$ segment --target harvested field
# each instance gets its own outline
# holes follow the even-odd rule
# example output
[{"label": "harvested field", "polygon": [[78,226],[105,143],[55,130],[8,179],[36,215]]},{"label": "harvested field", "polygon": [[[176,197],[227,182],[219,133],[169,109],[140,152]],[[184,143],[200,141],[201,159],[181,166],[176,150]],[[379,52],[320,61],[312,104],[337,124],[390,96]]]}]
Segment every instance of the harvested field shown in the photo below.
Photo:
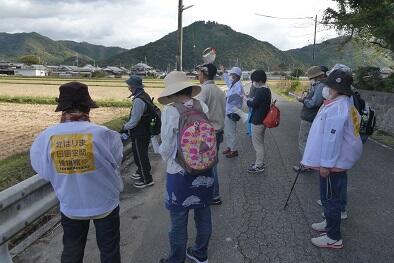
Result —
[{"label": "harvested field", "polygon": [[[2,95],[16,97],[20,96],[37,97],[58,97],[59,93],[59,85],[50,85],[28,84],[6,84],[0,83],[0,96]],[[89,92],[93,100],[126,100],[130,93],[126,86],[120,87],[98,86],[89,86]],[[159,88],[145,88],[146,92],[153,97],[157,98],[163,89]]]},{"label": "harvested field", "polygon": [[[25,152],[30,146],[33,140],[37,134],[48,126],[58,123],[60,115],[59,113],[54,112],[55,106],[51,105],[16,104],[12,103],[0,103],[0,110],[2,117],[0,120],[0,149],[3,149],[0,153],[0,160],[18,153]],[[130,109],[126,108],[106,108],[102,107],[91,111],[91,120],[95,123],[103,123],[128,114]]]}]

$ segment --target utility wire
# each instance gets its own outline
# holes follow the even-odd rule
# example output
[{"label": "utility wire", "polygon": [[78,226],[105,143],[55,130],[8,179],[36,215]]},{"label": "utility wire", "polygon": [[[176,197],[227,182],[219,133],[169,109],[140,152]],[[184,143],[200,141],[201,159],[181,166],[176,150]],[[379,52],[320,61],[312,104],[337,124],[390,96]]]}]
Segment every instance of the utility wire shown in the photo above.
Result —
[{"label": "utility wire", "polygon": [[254,14],[260,16],[261,16],[269,18],[280,19],[292,20],[292,19],[296,20],[305,19],[312,19],[312,20],[315,18],[311,17],[279,17],[267,15],[256,13]]}]

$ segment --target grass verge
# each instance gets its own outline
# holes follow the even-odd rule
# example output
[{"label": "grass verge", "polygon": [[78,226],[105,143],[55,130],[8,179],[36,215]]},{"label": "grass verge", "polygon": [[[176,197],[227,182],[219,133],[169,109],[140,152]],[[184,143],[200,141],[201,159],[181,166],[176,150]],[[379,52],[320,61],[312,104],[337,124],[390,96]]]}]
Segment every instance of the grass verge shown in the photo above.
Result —
[{"label": "grass verge", "polygon": [[[34,175],[35,173],[30,164],[30,160],[28,152],[16,154],[0,161],[0,191],[1,191],[18,183]],[[113,130],[118,131],[120,130],[122,126],[128,118],[128,116],[124,116],[112,120],[103,124],[105,126]]]},{"label": "grass verge", "polygon": [[294,97],[289,95],[289,92],[299,95],[302,95],[303,92],[308,90],[309,86],[309,82],[302,81],[296,80],[282,80],[278,81],[274,81],[276,82],[270,81],[268,83],[269,87],[276,93],[281,96],[290,101],[294,101],[295,99]]},{"label": "grass verge", "polygon": [[379,130],[377,130],[371,137],[376,140],[383,144],[384,144],[392,148],[394,148],[394,136],[387,133],[383,131]]}]

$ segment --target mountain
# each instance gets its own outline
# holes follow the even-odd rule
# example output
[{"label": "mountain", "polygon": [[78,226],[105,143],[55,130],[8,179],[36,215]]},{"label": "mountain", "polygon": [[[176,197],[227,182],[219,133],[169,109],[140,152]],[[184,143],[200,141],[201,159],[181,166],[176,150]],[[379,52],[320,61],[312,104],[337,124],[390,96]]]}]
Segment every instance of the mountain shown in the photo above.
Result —
[{"label": "mountain", "polygon": [[94,60],[103,60],[120,53],[126,51],[126,49],[115,47],[107,47],[90,44],[85,42],[79,43],[71,41],[55,41],[49,38],[34,32],[30,33],[18,33],[12,34],[4,33],[0,33],[0,61],[17,61],[19,57],[27,55],[37,55],[44,63],[51,64],[60,64],[71,65],[75,64],[77,55],[80,62],[79,64],[89,63],[93,64]]},{"label": "mountain", "polygon": [[[80,43],[68,40],[56,41],[36,33],[20,33],[14,34],[0,33],[0,61],[3,60],[15,62],[21,56],[33,54],[39,56],[46,64],[62,64],[71,65],[75,64],[77,54],[80,66],[87,63],[103,66],[111,65],[118,66],[130,66],[140,62],[146,62],[152,66],[163,70],[175,68],[175,57],[177,38],[177,34],[175,30],[158,40],[130,50],[120,48],[95,45],[85,42]],[[312,52],[313,46],[309,45],[302,48],[282,51],[269,43],[255,39],[251,36],[235,31],[228,26],[213,22],[197,21],[183,29],[183,66],[185,70],[192,69],[197,65],[202,63],[202,51],[208,47],[215,47],[217,51],[217,58],[215,63],[230,66],[238,65],[244,69],[262,68],[269,71],[286,70],[291,66],[305,69],[313,64],[312,59]],[[385,53],[373,47],[366,47],[355,41],[351,41],[343,45],[343,38],[334,38],[316,45],[316,64],[331,66],[337,63],[342,63],[354,68],[365,65],[378,66],[394,66],[393,55]]]},{"label": "mountain", "polygon": [[82,54],[97,61],[103,60],[111,57],[126,51],[128,50],[123,48],[117,47],[107,47],[100,45],[96,45],[85,42],[80,42],[82,43],[66,40],[62,40],[57,42],[68,48],[80,54]]},{"label": "mountain", "polygon": [[15,33],[17,34],[0,33],[0,60],[11,61],[17,61],[18,57],[33,54],[38,56],[43,61],[53,64],[58,64],[63,62],[65,58],[75,56],[75,52],[65,47],[61,44],[37,33],[33,32],[34,33]]},{"label": "mountain", "polygon": [[[233,30],[228,26],[219,24],[215,22],[210,22],[198,21],[188,26],[183,29],[183,65],[184,69],[191,69],[196,65],[202,63],[201,53],[204,49],[211,46],[217,48],[217,58],[215,63],[229,66],[238,65],[245,69],[262,68],[268,70],[285,70],[289,68],[289,65],[305,69],[313,64],[326,65],[330,67],[337,63],[342,63],[354,68],[360,66],[366,65],[377,66],[387,66],[394,65],[393,56],[387,55],[383,51],[373,47],[366,47],[353,40],[343,46],[344,38],[336,38],[328,40],[316,45],[316,63],[312,62],[312,54],[313,44],[302,48],[282,51],[267,42],[260,41],[248,35]],[[131,65],[146,60],[150,65],[162,69],[168,68],[173,69],[175,66],[175,57],[177,38],[177,32],[175,31],[160,39],[143,46],[132,49],[103,61],[104,64],[123,65]]]},{"label": "mountain", "polygon": [[[219,24],[215,22],[210,22],[198,21],[188,26],[183,29],[183,69],[191,69],[195,66],[202,63],[202,51],[208,47],[215,47],[217,50],[217,55],[216,64],[231,65],[239,65],[243,68],[248,68],[248,69],[260,67],[266,68],[269,66],[283,63],[287,65],[292,64],[297,65],[301,63],[267,42],[260,41],[248,35],[234,31],[228,26]],[[175,31],[154,42],[130,50],[103,61],[104,64],[123,65],[131,65],[146,60],[149,64],[161,69],[165,69],[169,66],[172,70],[175,66],[175,58],[177,39],[177,32]]]},{"label": "mountain", "polygon": [[[337,38],[329,39],[315,46],[315,58],[316,64],[325,65],[331,67],[337,63],[345,64],[352,68],[369,65],[369,66],[384,67],[394,65],[393,56],[388,53],[389,52],[373,46],[366,46],[356,40],[346,41],[345,37],[339,37]],[[313,45],[309,45],[302,48],[285,51],[286,54],[301,62],[306,65],[312,65],[313,63],[312,57],[313,49]]]}]

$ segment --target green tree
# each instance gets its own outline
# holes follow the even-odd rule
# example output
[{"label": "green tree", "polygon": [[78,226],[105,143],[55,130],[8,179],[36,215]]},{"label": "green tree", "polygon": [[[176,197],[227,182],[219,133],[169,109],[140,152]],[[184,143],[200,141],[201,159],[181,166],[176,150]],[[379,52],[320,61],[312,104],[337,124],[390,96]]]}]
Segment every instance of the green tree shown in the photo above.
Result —
[{"label": "green tree", "polygon": [[324,15],[323,22],[327,25],[331,26],[338,30],[343,31],[352,38],[354,36],[358,37],[366,41],[380,46],[389,50],[394,51],[394,2],[391,0],[332,0],[337,2],[338,9],[327,8]]},{"label": "green tree", "polygon": [[296,68],[292,71],[291,76],[297,78],[298,78],[303,75],[304,75],[304,71],[303,70],[299,68]]},{"label": "green tree", "polygon": [[33,55],[28,55],[20,57],[19,57],[18,61],[22,63],[24,63],[28,65],[37,64],[41,63],[40,62],[40,60],[37,56]]}]

